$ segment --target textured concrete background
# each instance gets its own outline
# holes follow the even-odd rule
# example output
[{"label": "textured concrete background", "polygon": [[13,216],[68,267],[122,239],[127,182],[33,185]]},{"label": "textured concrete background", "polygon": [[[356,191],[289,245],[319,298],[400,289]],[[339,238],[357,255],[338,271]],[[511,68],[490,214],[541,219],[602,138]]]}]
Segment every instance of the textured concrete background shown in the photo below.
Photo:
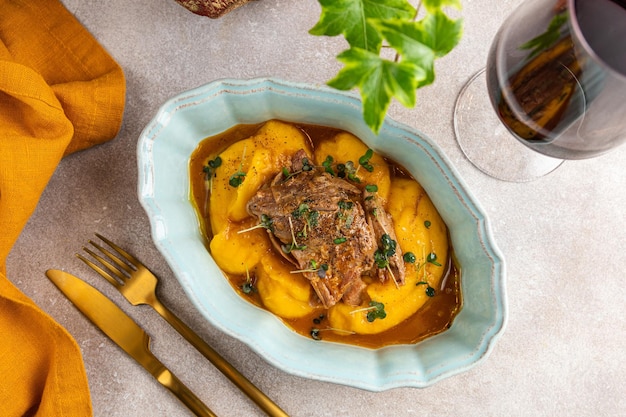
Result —
[{"label": "textured concrete background", "polygon": [[171,0],[131,1],[63,0],[65,4],[122,65],[127,77],[127,105],[123,127],[115,141],[64,159],[52,179],[36,211],[9,257],[8,275],[27,294],[69,330],[83,349],[96,417],[186,416],[192,414],[73,308],[43,275],[47,268],[63,268],[77,273],[103,290],[146,327],[153,338],[154,352],[220,416],[254,416],[262,413],[148,307],[131,308],[108,284],[91,272],[73,256],[97,230],[133,252],[161,277],[159,292],[166,304],[292,416],[613,416],[626,414],[625,309],[626,219],[626,147],[592,160],[568,162],[550,176],[530,183],[516,184],[493,180],[475,169],[464,157],[454,139],[452,120],[454,101],[465,82],[484,65],[490,42],[499,25],[521,0],[464,0],[465,35],[459,47],[437,63],[437,83],[418,92],[418,106],[410,110],[394,103],[389,115],[424,132],[443,149],[491,218],[495,239],[507,261],[509,318],[506,331],[487,360],[471,370],[425,389],[396,389],[378,393],[299,378],[275,369],[245,345],[218,332],[195,310],[151,240],[148,220],[137,199],[136,142],[139,134],[165,100],[185,90],[224,77],[244,78],[270,76],[300,82],[324,83],[341,68],[334,58],[345,46],[341,39],[313,37],[307,32],[318,20],[321,6],[314,0],[261,0],[244,6],[216,21],[194,15]]}]

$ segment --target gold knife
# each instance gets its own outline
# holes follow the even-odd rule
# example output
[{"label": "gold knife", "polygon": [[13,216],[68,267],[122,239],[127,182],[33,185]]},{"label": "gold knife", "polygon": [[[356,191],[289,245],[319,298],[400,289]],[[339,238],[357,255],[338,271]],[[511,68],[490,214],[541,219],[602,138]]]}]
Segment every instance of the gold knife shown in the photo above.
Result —
[{"label": "gold knife", "polygon": [[198,416],[205,417],[215,417],[216,415],[187,387],[152,354],[149,347],[150,339],[149,335],[124,312],[98,290],[77,277],[60,270],[47,270],[46,275],[82,313],[128,354],[139,363],[160,383],[169,390],[192,411]]}]

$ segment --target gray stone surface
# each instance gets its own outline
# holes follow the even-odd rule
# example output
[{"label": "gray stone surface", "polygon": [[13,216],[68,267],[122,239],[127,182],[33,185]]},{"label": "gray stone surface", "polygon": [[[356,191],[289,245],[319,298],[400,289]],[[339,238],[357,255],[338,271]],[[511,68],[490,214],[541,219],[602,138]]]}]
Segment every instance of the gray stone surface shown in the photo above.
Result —
[{"label": "gray stone surface", "polygon": [[506,331],[487,360],[471,370],[424,389],[395,389],[378,393],[299,378],[276,369],[243,344],[213,329],[194,308],[152,242],[148,220],[137,199],[136,144],[140,132],[166,99],[185,90],[224,77],[243,78],[270,76],[294,81],[324,83],[341,67],[334,58],[345,46],[341,39],[313,37],[307,33],[319,17],[320,7],[316,1],[262,0],[250,3],[215,21],[192,14],[171,0],[133,1],[63,0],[65,4],[124,68],[127,79],[127,103],[122,131],[114,141],[64,159],[42,197],[39,205],[9,257],[8,277],[72,333],[83,351],[96,417],[188,416],[190,412],[73,308],[43,275],[47,268],[63,268],[85,277],[132,314],[152,334],[154,352],[220,416],[248,416],[263,415],[254,405],[148,307],[131,308],[115,290],[81,264],[73,255],[97,230],[131,250],[161,277],[159,292],[165,303],[250,379],[293,416],[613,416],[626,414],[625,309],[626,219],[626,147],[592,160],[568,162],[549,176],[530,183],[516,184],[493,180],[475,169],[463,156],[455,141],[451,119],[455,98],[467,79],[484,65],[491,39],[502,21],[520,0],[464,0],[465,34],[459,47],[437,63],[437,83],[418,92],[418,105],[412,110],[393,104],[389,115],[422,131],[441,146],[491,218],[495,239],[507,260],[509,317]]}]

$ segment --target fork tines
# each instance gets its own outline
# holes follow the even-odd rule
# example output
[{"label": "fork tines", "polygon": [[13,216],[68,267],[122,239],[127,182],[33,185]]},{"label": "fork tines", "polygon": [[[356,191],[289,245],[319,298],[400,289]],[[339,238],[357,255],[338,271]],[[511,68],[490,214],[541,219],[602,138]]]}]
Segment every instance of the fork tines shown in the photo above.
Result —
[{"label": "fork tines", "polygon": [[77,253],[76,256],[105,278],[113,285],[117,287],[124,285],[132,272],[136,270],[139,263],[137,259],[115,244],[96,232],[96,236],[108,245],[115,253],[105,248],[92,240],[88,240],[90,244],[102,254],[96,253],[88,247],[83,247],[83,250],[100,263],[99,265],[81,254]]}]

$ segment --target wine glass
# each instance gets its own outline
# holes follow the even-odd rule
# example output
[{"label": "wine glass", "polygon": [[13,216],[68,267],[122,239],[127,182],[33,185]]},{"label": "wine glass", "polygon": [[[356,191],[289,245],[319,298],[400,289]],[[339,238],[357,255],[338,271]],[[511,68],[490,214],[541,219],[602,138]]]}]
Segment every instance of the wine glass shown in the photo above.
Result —
[{"label": "wine glass", "polygon": [[611,150],[626,141],[626,0],[525,0],[501,26],[492,44],[486,68],[475,75],[461,91],[455,106],[454,123],[457,140],[463,152],[476,167],[491,176],[504,180],[520,182],[534,180],[554,170],[565,160],[590,158]]}]

